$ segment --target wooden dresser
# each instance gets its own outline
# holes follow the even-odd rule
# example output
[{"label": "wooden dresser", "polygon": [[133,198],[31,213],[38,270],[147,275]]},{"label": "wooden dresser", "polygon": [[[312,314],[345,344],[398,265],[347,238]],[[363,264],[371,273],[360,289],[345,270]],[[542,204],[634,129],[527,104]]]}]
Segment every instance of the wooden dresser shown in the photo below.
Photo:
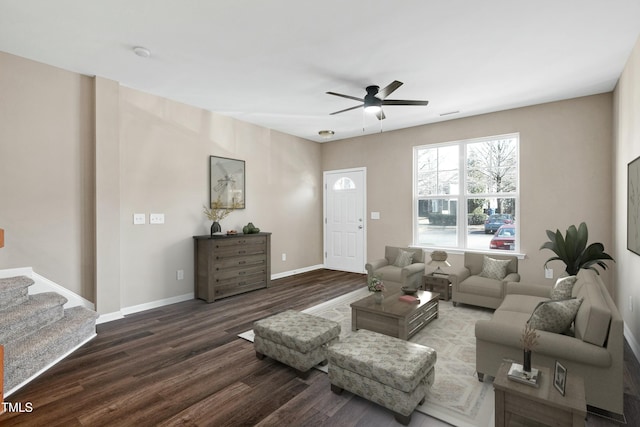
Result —
[{"label": "wooden dresser", "polygon": [[194,236],[195,284],[195,297],[209,302],[226,297],[270,286],[271,267],[270,258],[270,241],[271,233],[260,232],[255,234],[215,235]]}]

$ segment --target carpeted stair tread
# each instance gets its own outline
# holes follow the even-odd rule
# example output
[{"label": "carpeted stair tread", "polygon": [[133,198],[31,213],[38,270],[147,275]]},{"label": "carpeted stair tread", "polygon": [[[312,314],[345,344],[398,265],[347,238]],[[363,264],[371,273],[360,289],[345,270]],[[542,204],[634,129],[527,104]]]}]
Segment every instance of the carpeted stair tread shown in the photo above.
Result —
[{"label": "carpeted stair tread", "polygon": [[35,283],[31,278],[24,276],[14,276],[16,277],[2,278],[0,280],[0,310],[2,310],[12,306],[18,305],[24,302],[28,299],[28,287]]},{"label": "carpeted stair tread", "polygon": [[63,305],[67,302],[67,298],[54,292],[46,292],[29,296],[24,303],[0,311],[0,343],[6,345],[27,335],[34,333],[41,328],[46,326],[60,319],[64,316],[64,310]]},{"label": "carpeted stair tread", "polygon": [[48,366],[54,361],[70,352],[74,348],[95,335],[95,322],[99,314],[80,306],[65,309],[63,318],[45,327],[34,333],[17,340],[5,347],[5,368],[4,377],[6,390],[10,390]]}]

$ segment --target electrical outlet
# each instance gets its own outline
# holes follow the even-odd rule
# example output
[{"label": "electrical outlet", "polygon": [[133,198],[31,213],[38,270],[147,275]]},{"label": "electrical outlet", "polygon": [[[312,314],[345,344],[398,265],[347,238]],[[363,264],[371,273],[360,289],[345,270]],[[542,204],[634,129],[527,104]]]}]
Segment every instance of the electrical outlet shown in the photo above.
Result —
[{"label": "electrical outlet", "polygon": [[548,279],[553,279],[553,269],[545,268],[545,278]]},{"label": "electrical outlet", "polygon": [[145,224],[146,220],[146,216],[144,213],[140,214],[138,213],[134,213],[133,216],[133,221],[134,225],[138,225]]},{"label": "electrical outlet", "polygon": [[150,224],[164,224],[164,214],[162,213],[151,213],[150,216]]},{"label": "electrical outlet", "polygon": [[286,261],[286,253],[282,253],[282,261]]},{"label": "electrical outlet", "polygon": [[180,269],[176,271],[176,279],[179,280],[183,280],[184,278],[184,270]]}]

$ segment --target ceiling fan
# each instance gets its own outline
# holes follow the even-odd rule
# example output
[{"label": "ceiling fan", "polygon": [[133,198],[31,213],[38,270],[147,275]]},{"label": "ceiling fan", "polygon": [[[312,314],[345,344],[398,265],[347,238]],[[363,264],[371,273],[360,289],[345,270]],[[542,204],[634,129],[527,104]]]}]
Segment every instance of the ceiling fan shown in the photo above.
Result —
[{"label": "ceiling fan", "polygon": [[328,94],[362,102],[363,104],[352,107],[331,113],[333,115],[356,109],[364,106],[365,111],[374,113],[379,120],[383,120],[386,116],[382,110],[382,105],[387,105],[426,106],[429,101],[409,100],[396,100],[384,99],[401,86],[402,82],[396,80],[380,90],[379,86],[375,85],[366,87],[366,94],[364,98],[360,98],[333,92],[325,92]]}]

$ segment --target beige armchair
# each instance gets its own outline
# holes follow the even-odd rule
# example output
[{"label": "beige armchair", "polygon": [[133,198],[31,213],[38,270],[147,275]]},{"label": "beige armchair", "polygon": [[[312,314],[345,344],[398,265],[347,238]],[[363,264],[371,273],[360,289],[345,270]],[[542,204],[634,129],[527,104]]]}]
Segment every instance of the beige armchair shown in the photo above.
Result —
[{"label": "beige armchair", "polygon": [[[518,271],[518,260],[516,256],[474,253],[466,252],[464,256],[464,269],[454,275],[449,275],[452,285],[452,299],[454,307],[457,303],[467,304],[495,309],[500,306],[506,294],[506,286],[508,282],[520,282]],[[485,266],[485,257],[490,258]],[[492,269],[496,270],[494,275]]]},{"label": "beige armchair", "polygon": [[[379,276],[385,284],[393,284],[410,287],[415,289],[419,288],[422,284],[425,266],[424,261],[424,254],[422,249],[418,248],[399,247],[385,246],[385,257],[383,258],[368,262],[365,266],[368,278],[372,277],[375,274]],[[399,256],[401,251],[408,252],[412,254],[408,264],[403,263]]]}]

